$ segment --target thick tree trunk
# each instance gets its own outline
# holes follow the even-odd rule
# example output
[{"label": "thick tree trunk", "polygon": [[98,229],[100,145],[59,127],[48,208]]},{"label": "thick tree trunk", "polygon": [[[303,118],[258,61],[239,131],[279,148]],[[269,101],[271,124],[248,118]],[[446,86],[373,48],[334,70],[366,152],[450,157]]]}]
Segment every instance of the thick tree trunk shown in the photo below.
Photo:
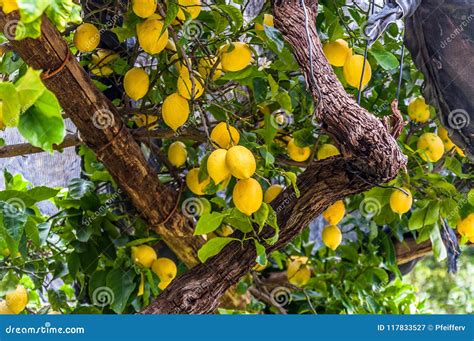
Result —
[{"label": "thick tree trunk", "polygon": [[[324,128],[338,143],[343,155],[313,163],[299,176],[298,183],[301,195],[298,199],[295,192],[288,187],[272,204],[278,215],[277,219],[280,227],[280,237],[275,245],[267,246],[268,252],[282,248],[297,235],[315,217],[320,214],[331,204],[347,196],[362,192],[376,185],[393,179],[401,168],[406,165],[406,158],[401,152],[395,140],[380,120],[359,106],[344,90],[324,56],[315,25],[317,2],[307,1],[309,42],[306,38],[304,10],[299,0],[275,2],[273,6],[276,24],[289,44],[294,47],[294,53],[308,82],[308,86],[315,100],[321,100],[318,113],[318,117]],[[255,248],[252,241],[242,243],[234,242],[228,245],[220,254],[197,266],[173,282],[143,313],[210,313],[215,309],[219,298],[228,287],[236,283],[255,263]],[[269,229],[263,232],[262,239],[271,236],[273,231]],[[312,52],[312,65],[310,55],[310,48]]]},{"label": "thick tree trunk", "polygon": [[[193,237],[193,225],[178,210],[174,213],[177,197],[177,192],[161,184],[155,172],[147,163],[139,146],[123,123],[116,108],[93,84],[89,76],[74,58],[69,58],[63,70],[52,77],[44,80],[45,85],[56,95],[63,109],[79,130],[81,138],[96,153],[98,158],[106,167],[117,183],[129,197],[140,214],[160,235],[177,256],[190,268],[199,262],[195,254],[203,242],[202,238]],[[11,41],[13,48],[27,64],[36,69],[51,71],[57,70],[68,56],[69,49],[65,41],[47,18],[43,18],[42,33],[40,39],[27,39],[20,41]],[[4,30],[6,24],[18,19],[17,13],[6,15],[0,10],[0,30]]]}]

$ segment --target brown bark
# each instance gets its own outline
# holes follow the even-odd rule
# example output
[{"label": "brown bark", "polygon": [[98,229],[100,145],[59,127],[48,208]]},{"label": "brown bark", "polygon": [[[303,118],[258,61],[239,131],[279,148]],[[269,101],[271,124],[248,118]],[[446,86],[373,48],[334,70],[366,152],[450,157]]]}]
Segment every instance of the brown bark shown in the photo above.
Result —
[{"label": "brown bark", "polygon": [[[396,142],[379,119],[357,105],[353,98],[346,93],[323,55],[321,44],[317,35],[315,24],[317,5],[316,1],[307,4],[308,15],[309,41],[305,38],[305,18],[303,9],[297,0],[275,2],[273,6],[276,24],[289,44],[293,47],[295,56],[308,83],[308,87],[316,101],[321,100],[318,115],[323,127],[337,142],[344,157],[336,157],[316,162],[309,166],[298,178],[298,186],[302,196],[297,198],[294,191],[288,187],[272,204],[278,215],[277,219],[280,227],[280,238],[275,245],[267,246],[267,253],[283,247],[297,235],[315,217],[331,204],[347,196],[362,192],[376,185],[393,179],[401,168],[406,165],[406,158],[401,152]],[[252,242],[248,241],[243,243],[234,242],[228,245],[220,254],[197,266],[172,283],[143,313],[211,313],[216,306],[219,298],[228,287],[236,283],[255,264],[255,248]],[[271,236],[273,231],[269,229],[262,234],[264,238]],[[311,45],[312,51],[312,66],[309,50]]]},{"label": "brown bark", "polygon": [[[22,143],[20,144],[8,145],[0,148],[0,158],[7,158],[32,154],[41,153],[45,151],[41,148],[35,147],[28,143]],[[70,134],[65,136],[64,140],[61,144],[52,146],[55,151],[61,151],[66,148],[73,147],[82,143],[75,134]]]},{"label": "brown bark", "polygon": [[[116,108],[93,84],[89,76],[74,58],[69,58],[63,70],[52,77],[44,80],[45,86],[56,95],[63,109],[79,130],[82,140],[96,153],[98,158],[105,166],[118,184],[128,196],[139,213],[160,235],[177,256],[190,268],[199,262],[195,254],[203,242],[202,238],[193,237],[193,225],[179,212],[173,212],[176,205],[177,192],[161,184],[158,179],[156,173],[147,163],[138,144],[124,124]],[[20,41],[11,41],[12,47],[29,66],[52,72],[60,67],[68,56],[69,49],[65,40],[47,19],[43,18],[41,38],[35,39],[27,39]],[[0,10],[0,27],[2,31],[7,23],[18,19],[17,13],[6,15]]]}]

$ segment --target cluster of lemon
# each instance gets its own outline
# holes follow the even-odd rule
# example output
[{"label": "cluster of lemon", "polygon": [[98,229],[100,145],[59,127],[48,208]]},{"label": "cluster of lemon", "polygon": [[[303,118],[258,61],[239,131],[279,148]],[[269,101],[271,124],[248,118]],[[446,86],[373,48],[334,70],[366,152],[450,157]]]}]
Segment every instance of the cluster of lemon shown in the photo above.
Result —
[{"label": "cluster of lemon", "polygon": [[287,266],[287,270],[286,272],[288,281],[292,284],[296,286],[302,286],[306,285],[309,281],[311,277],[311,269],[309,263],[308,257],[302,256],[292,256],[288,259]]},{"label": "cluster of lemon", "polygon": [[[147,245],[139,245],[141,246],[132,247],[132,260],[138,265],[145,268],[150,268],[157,275],[160,280],[158,287],[162,290],[166,288],[177,275],[177,268],[175,263],[171,259],[163,257],[159,258],[158,259],[157,254],[153,248]],[[144,277],[142,274],[140,285],[139,284],[138,296],[143,295],[144,289]]]},{"label": "cluster of lemon", "polygon": [[5,296],[5,300],[0,300],[0,314],[18,314],[22,312],[26,307],[28,303],[28,293],[24,286],[18,285],[15,290],[8,292]]},{"label": "cluster of lemon", "polygon": [[345,205],[343,201],[339,200],[330,206],[323,212],[323,216],[329,224],[323,229],[322,236],[322,240],[325,245],[332,250],[336,250],[342,241],[342,235],[341,231],[337,225],[343,218],[345,214]]},{"label": "cluster of lemon", "polygon": [[[177,52],[175,43],[168,36],[168,30],[164,25],[164,19],[157,13],[157,2],[153,0],[134,0],[132,4],[132,9],[135,14],[144,20],[136,25],[136,33],[140,47],[147,53],[151,55],[160,54],[166,47],[171,53],[170,62],[174,62],[178,71],[178,76],[176,86],[177,91],[164,99],[162,107],[162,115],[164,123],[175,131],[186,123],[191,112],[189,103],[190,99],[197,99],[203,95],[205,88],[204,84],[206,79],[212,77],[215,81],[225,72],[236,72],[245,68],[252,63],[252,52],[249,46],[243,42],[234,42],[225,44],[218,49],[218,56],[205,56],[199,59],[196,71],[192,69],[192,60],[180,61]],[[119,55],[113,51],[102,49],[96,50],[100,42],[100,32],[92,23],[84,23],[77,28],[74,37],[74,44],[79,52],[93,52],[91,59],[90,70],[94,75],[106,77],[113,73],[112,63],[118,59]],[[150,83],[149,76],[145,68],[135,67],[127,71],[124,78],[124,91],[130,99],[137,101],[145,97],[149,91]],[[201,13],[201,0],[178,0],[180,8],[173,25],[177,25],[185,19],[185,11],[194,19]],[[152,126],[159,118],[155,115],[146,116],[138,113],[135,118],[135,122],[140,126]]]},{"label": "cluster of lemon", "polygon": [[361,85],[362,89],[366,87],[370,80],[372,75],[372,72],[370,64],[367,60],[364,60],[364,56],[356,54],[353,54],[352,48],[349,47],[347,41],[342,39],[338,39],[332,42],[329,42],[323,45],[323,51],[328,61],[332,66],[339,67],[343,67],[343,75],[346,83],[352,87],[357,88]]}]

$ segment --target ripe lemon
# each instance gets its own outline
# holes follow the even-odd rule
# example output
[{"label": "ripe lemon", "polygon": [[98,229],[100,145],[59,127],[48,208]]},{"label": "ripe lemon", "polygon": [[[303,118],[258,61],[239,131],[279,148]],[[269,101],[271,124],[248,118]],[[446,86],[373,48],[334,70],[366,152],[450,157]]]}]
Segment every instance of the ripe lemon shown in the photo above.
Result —
[{"label": "ripe lemon", "polygon": [[8,14],[19,9],[17,2],[17,0],[2,0],[4,1],[0,1],[0,6],[1,6],[4,13],[7,14]]},{"label": "ripe lemon", "polygon": [[146,268],[150,268],[153,262],[153,261],[157,259],[157,255],[154,249],[151,247],[147,245],[142,245],[138,246],[135,246],[131,248],[132,254],[132,260],[137,264],[142,266]]},{"label": "ripe lemon", "polygon": [[274,27],[274,19],[273,15],[265,13],[263,19],[263,24],[257,23],[255,25],[255,29],[258,30],[262,31],[264,30],[264,26]]},{"label": "ripe lemon", "polygon": [[182,21],[186,20],[185,14],[182,12],[185,11],[190,15],[192,19],[196,19],[199,15],[201,11],[201,0],[178,0],[178,3],[180,7],[180,10],[178,11],[177,18]]},{"label": "ripe lemon", "polygon": [[160,281],[158,287],[163,291],[171,282],[175,278],[177,274],[177,268],[175,263],[171,259],[162,257],[155,260],[152,265],[152,271],[159,277]]},{"label": "ripe lemon", "polygon": [[24,310],[28,302],[28,294],[26,290],[22,285],[18,285],[16,289],[6,294],[5,299],[9,309],[15,314],[18,314]]},{"label": "ripe lemon", "polygon": [[242,42],[233,42],[225,45],[220,48],[220,52],[221,64],[224,71],[228,71],[233,72],[239,71],[247,67],[251,63],[252,59],[252,51],[246,43]]},{"label": "ripe lemon", "polygon": [[160,16],[154,14],[143,22],[136,25],[136,27],[139,44],[143,49],[147,53],[152,55],[157,54],[163,50],[166,46],[168,42],[168,30],[166,29],[162,32],[164,24]]},{"label": "ripe lemon", "polygon": [[261,186],[258,181],[252,178],[247,179],[239,180],[236,184],[233,190],[233,202],[237,209],[246,215],[250,216],[258,210],[262,204],[263,198],[263,192]]},{"label": "ripe lemon", "polygon": [[268,204],[270,203],[282,192],[283,188],[281,185],[277,184],[273,184],[265,191],[264,196],[264,202]]},{"label": "ripe lemon", "polygon": [[324,44],[323,51],[329,63],[334,66],[339,67],[343,67],[351,50],[348,45],[346,41],[342,39],[338,39],[334,41]]},{"label": "ripe lemon", "polygon": [[445,151],[449,151],[455,148],[456,152],[462,157],[466,156],[465,155],[462,149],[455,145],[449,137],[449,135],[447,129],[443,127],[439,127],[438,131],[438,135],[441,139],[442,140],[444,145]]},{"label": "ripe lemon", "polygon": [[202,78],[205,79],[209,77],[212,71],[213,71],[213,73],[212,80],[216,80],[221,77],[222,73],[222,66],[220,62],[216,67],[215,65],[217,62],[217,57],[212,56],[210,57],[204,57],[200,59],[198,66],[198,71]]},{"label": "ripe lemon", "polygon": [[322,236],[322,240],[325,245],[334,251],[340,244],[342,240],[342,234],[339,228],[335,225],[328,225],[323,229]]},{"label": "ripe lemon", "polygon": [[311,153],[311,149],[307,146],[305,147],[301,147],[297,146],[294,139],[291,139],[288,143],[287,147],[287,151],[290,158],[295,161],[300,162],[302,162],[306,160],[310,157]]},{"label": "ripe lemon", "polygon": [[73,40],[74,44],[78,51],[83,52],[90,52],[96,49],[100,42],[100,33],[98,29],[92,24],[88,23],[84,23],[77,28]]},{"label": "ripe lemon", "polygon": [[104,49],[99,49],[93,54],[92,54],[90,66],[90,70],[94,75],[102,77],[106,77],[113,73],[113,69],[109,66],[119,58],[119,54],[113,51]]},{"label": "ripe lemon", "polygon": [[339,223],[342,219],[344,217],[345,211],[345,206],[343,201],[339,200],[330,206],[323,212],[323,216],[330,225],[335,225]]},{"label": "ripe lemon", "polygon": [[187,152],[185,144],[179,141],[175,141],[177,142],[172,143],[169,148],[168,151],[168,159],[171,164],[176,167],[180,167],[184,164],[185,164],[187,157]]},{"label": "ripe lemon", "polygon": [[330,157],[340,155],[338,148],[331,144],[323,144],[318,150],[317,154],[317,158],[318,160],[322,160]]},{"label": "ripe lemon", "polygon": [[204,191],[207,186],[208,186],[210,182],[210,178],[208,178],[201,182],[199,180],[199,168],[194,168],[189,171],[186,176],[186,184],[187,186],[194,194],[199,195],[205,195]]},{"label": "ripe lemon", "polygon": [[226,122],[221,122],[215,126],[211,132],[210,139],[211,137],[212,142],[221,148],[228,149],[232,146],[237,145],[240,139],[240,135],[237,129],[229,124],[228,126]]},{"label": "ripe lemon", "polygon": [[225,149],[217,149],[211,153],[208,159],[207,163],[207,167],[208,173],[212,180],[214,180],[215,184],[218,184],[231,176],[231,172],[227,166],[226,160],[227,150]]},{"label": "ripe lemon", "polygon": [[233,146],[227,151],[226,158],[226,163],[228,168],[233,176],[239,179],[248,179],[255,173],[256,169],[256,161],[254,156],[250,150],[243,146]]},{"label": "ripe lemon", "polygon": [[[361,55],[348,55],[343,67],[343,75],[347,83],[351,86],[355,88],[359,88],[360,81],[362,76],[362,71],[364,63],[364,57]],[[371,67],[368,61],[365,61],[365,66],[364,75],[362,81],[362,90],[368,84],[371,78]]]},{"label": "ripe lemon", "polygon": [[405,213],[409,211],[411,207],[413,202],[413,198],[411,192],[405,187],[402,189],[408,193],[408,195],[397,189],[395,189],[392,193],[390,197],[390,206],[393,212],[400,214],[400,215]]},{"label": "ripe lemon", "polygon": [[471,242],[474,238],[474,213],[471,213],[465,218],[457,223],[457,230],[459,234],[468,238]]},{"label": "ripe lemon", "polygon": [[298,286],[302,286],[306,285],[309,281],[311,277],[311,271],[310,267],[306,264],[308,260],[307,257],[292,257],[292,260],[288,262],[287,271],[287,277],[289,282],[294,285]]},{"label": "ripe lemon", "polygon": [[7,302],[3,300],[1,300],[0,303],[0,315],[11,315],[15,314],[8,306]]},{"label": "ripe lemon", "polygon": [[417,144],[417,149],[420,150],[420,155],[423,160],[432,162],[436,162],[441,159],[444,153],[444,145],[440,137],[432,133],[424,133],[419,137]]},{"label": "ripe lemon", "polygon": [[[204,92],[204,88],[201,82],[200,77],[193,72],[193,79],[191,79],[189,71],[185,66],[179,68],[180,71],[178,79],[177,84],[178,93],[182,96],[187,99],[197,99],[202,96]],[[194,80],[194,89],[193,86],[193,80]]]},{"label": "ripe lemon", "polygon": [[140,68],[134,67],[127,72],[124,77],[124,88],[127,95],[132,99],[136,101],[142,98],[147,94],[149,87],[149,76],[144,70]]},{"label": "ripe lemon", "polygon": [[419,123],[423,123],[427,121],[430,117],[430,110],[429,105],[427,105],[424,98],[422,97],[418,97],[414,99],[409,103],[407,111],[409,116],[412,121]]},{"label": "ripe lemon", "polygon": [[175,131],[187,122],[189,116],[190,110],[188,101],[177,93],[173,93],[166,98],[163,103],[162,110],[162,114],[165,124],[171,128]]},{"label": "ripe lemon", "polygon": [[157,6],[157,1],[155,0],[133,0],[132,3],[132,8],[134,13],[139,17],[143,18],[147,18],[154,14],[156,10]]},{"label": "ripe lemon", "polygon": [[148,127],[149,130],[154,129],[156,126],[155,122],[156,123],[158,119],[158,117],[154,115],[136,114],[135,114],[132,120],[136,123],[138,127]]}]

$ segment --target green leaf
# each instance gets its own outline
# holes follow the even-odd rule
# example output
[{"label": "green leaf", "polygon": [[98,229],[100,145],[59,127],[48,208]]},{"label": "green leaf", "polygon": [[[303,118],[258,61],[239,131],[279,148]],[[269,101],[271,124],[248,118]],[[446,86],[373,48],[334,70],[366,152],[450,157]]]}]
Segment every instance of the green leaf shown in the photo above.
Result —
[{"label": "green leaf", "polygon": [[271,114],[265,113],[264,116],[264,124],[263,135],[265,142],[266,145],[269,146],[272,144],[275,137],[277,133],[277,129],[275,124],[272,121],[273,119]]},{"label": "green leaf", "polygon": [[447,251],[442,239],[439,228],[438,224],[435,224],[432,229],[430,234],[430,238],[432,245],[434,257],[439,261],[446,259],[447,255]]},{"label": "green leaf", "polygon": [[474,189],[472,189],[468,192],[467,197],[468,203],[473,206],[474,206]]},{"label": "green leaf", "polygon": [[35,39],[40,37],[41,35],[41,30],[42,18],[40,17],[35,20],[31,22],[27,23],[22,22],[22,26],[18,25],[15,33],[15,39],[17,40],[21,40],[27,38],[31,38]]},{"label": "green leaf", "polygon": [[28,240],[31,240],[35,246],[40,247],[40,240],[38,228],[36,222],[31,219],[28,219],[25,225],[25,234]]},{"label": "green leaf", "polygon": [[228,20],[232,28],[232,32],[235,33],[239,31],[241,29],[244,22],[243,16],[241,11],[236,7],[232,5],[217,5],[219,6],[215,6],[223,12],[228,16]]},{"label": "green leaf", "polygon": [[0,99],[1,107],[0,105],[1,112],[3,116],[2,120],[7,127],[16,127],[19,122],[21,108],[20,101],[17,91],[13,84],[5,82],[0,82]]},{"label": "green leaf", "polygon": [[37,71],[30,67],[27,71],[25,75],[18,80],[15,84],[19,99],[20,100],[21,110],[23,112],[30,108],[42,95],[46,89],[40,78],[42,71],[37,69]]},{"label": "green leaf", "polygon": [[11,253],[15,255],[18,251],[18,247],[23,234],[27,219],[27,215],[24,211],[24,204],[21,200],[16,198],[12,198],[9,202],[0,202],[0,210],[2,218],[0,221],[0,234],[2,234],[4,238],[7,242],[8,247]]},{"label": "green leaf", "polygon": [[280,92],[276,97],[276,99],[283,109],[287,110],[288,112],[292,112],[292,107],[291,98],[287,91],[283,92]]},{"label": "green leaf", "polygon": [[254,239],[254,241],[256,249],[256,253],[257,257],[256,256],[256,261],[259,265],[264,266],[266,265],[268,261],[267,259],[266,250],[264,246],[260,244],[257,240]]},{"label": "green leaf", "polygon": [[399,62],[395,55],[394,55],[390,52],[382,48],[379,48],[373,47],[370,51],[373,57],[375,58],[377,62],[382,68],[386,70],[390,70],[395,69],[399,67]]},{"label": "green leaf", "polygon": [[254,213],[254,218],[255,222],[259,225],[259,232],[261,231],[265,224],[268,217],[270,211],[269,209],[269,205],[265,203],[262,203],[262,204],[258,211]]},{"label": "green leaf", "polygon": [[166,15],[163,30],[165,30],[175,19],[180,9],[177,2],[173,1],[168,1],[167,4],[166,11]]},{"label": "green leaf", "polygon": [[285,172],[284,175],[285,177],[291,184],[292,185],[295,192],[296,197],[299,198],[300,196],[300,192],[297,186],[297,175],[293,172]]},{"label": "green leaf", "polygon": [[234,238],[232,238],[217,237],[208,241],[199,249],[198,253],[198,257],[202,263],[205,263],[209,258],[214,256],[218,254],[225,246],[234,240],[238,240]]},{"label": "green leaf", "polygon": [[134,273],[128,270],[119,268],[117,269],[112,269],[107,276],[106,281],[107,287],[111,289],[113,293],[110,306],[112,310],[118,314],[121,314],[124,310],[127,304],[127,302],[130,296],[135,289],[136,283],[134,283]]},{"label": "green leaf", "polygon": [[283,38],[281,34],[278,30],[273,27],[265,25],[264,30],[264,31],[266,35],[269,39],[269,47],[275,51],[276,52],[282,52],[282,51],[284,47],[284,42]]},{"label": "green leaf", "polygon": [[64,31],[69,23],[73,23],[78,24],[82,21],[80,13],[82,9],[79,5],[74,3],[73,0],[50,0],[50,6],[46,9],[46,13],[49,19],[55,24],[56,28],[60,31]]},{"label": "green leaf", "polygon": [[39,186],[27,191],[26,194],[30,197],[36,202],[40,202],[54,197],[58,194],[60,190],[59,189],[55,189],[43,186]]},{"label": "green leaf", "polygon": [[252,231],[253,229],[252,225],[248,216],[238,210],[238,209],[234,208],[230,211],[231,213],[226,217],[225,217],[224,221],[228,224],[244,233],[247,233]]},{"label": "green leaf", "polygon": [[0,282],[0,296],[4,296],[7,293],[11,291],[16,289],[17,285],[19,284],[19,280],[17,276],[15,274],[13,270],[9,270],[6,274],[2,276],[2,278]]},{"label": "green leaf", "polygon": [[416,230],[428,225],[431,225],[437,222],[439,218],[440,204],[438,201],[430,201],[426,207],[422,208],[415,209],[412,214],[408,222],[408,226],[410,230]]},{"label": "green leaf", "polygon": [[24,23],[30,23],[40,18],[43,13],[46,9],[52,2],[52,0],[17,0],[18,7],[20,12],[21,20]]},{"label": "green leaf", "polygon": [[266,223],[275,230],[274,234],[271,238],[267,239],[266,238],[266,242],[270,245],[273,245],[278,241],[279,237],[279,227],[278,225],[276,212],[274,210],[269,204],[268,206],[269,212],[268,217]]},{"label": "green leaf", "polygon": [[70,198],[75,199],[80,199],[84,197],[85,195],[94,191],[95,187],[94,183],[84,179],[76,178],[71,180],[68,186],[69,196]]},{"label": "green leaf", "polygon": [[201,235],[209,233],[214,231],[219,228],[223,220],[226,215],[221,213],[215,212],[211,212],[213,213],[206,213],[202,214],[198,221],[194,234],[195,235]]},{"label": "green leaf", "polygon": [[80,265],[80,259],[77,253],[75,252],[71,252],[67,257],[67,263],[69,274],[74,278],[75,278],[78,271],[79,271]]},{"label": "green leaf", "polygon": [[47,89],[32,107],[28,109],[25,113],[21,115],[18,128],[23,137],[34,146],[41,148],[44,150],[53,153],[53,144],[59,144],[63,141],[65,133],[64,122],[61,113],[61,108],[54,94]]}]

